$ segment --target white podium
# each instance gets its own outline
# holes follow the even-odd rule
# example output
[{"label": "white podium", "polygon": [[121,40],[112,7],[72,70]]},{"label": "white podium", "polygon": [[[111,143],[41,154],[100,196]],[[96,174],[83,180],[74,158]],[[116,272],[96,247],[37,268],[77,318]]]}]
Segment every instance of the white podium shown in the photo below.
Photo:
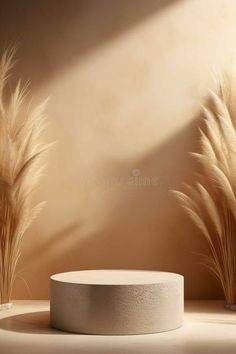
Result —
[{"label": "white podium", "polygon": [[51,276],[51,290],[50,311],[51,325],[58,329],[78,333],[112,335],[143,334],[173,330],[179,327],[183,324],[184,303],[184,281],[183,276],[174,273],[136,270],[87,270],[81,271],[62,273]]}]

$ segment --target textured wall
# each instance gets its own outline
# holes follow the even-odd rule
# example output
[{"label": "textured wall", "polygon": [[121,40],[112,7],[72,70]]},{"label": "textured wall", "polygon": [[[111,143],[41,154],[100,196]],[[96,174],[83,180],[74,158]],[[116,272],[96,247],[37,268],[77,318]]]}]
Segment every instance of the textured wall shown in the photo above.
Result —
[{"label": "textured wall", "polygon": [[[193,227],[168,191],[174,188],[180,188],[182,181],[190,181],[194,166],[187,152],[195,149],[197,138],[196,124],[199,113],[199,104],[206,95],[208,87],[214,87],[213,72],[221,70],[229,64],[235,44],[236,32],[236,2],[232,0],[148,0],[32,1],[1,1],[0,22],[0,46],[17,41],[19,45],[16,73],[25,80],[30,79],[35,102],[51,95],[48,111],[50,125],[47,132],[47,140],[57,140],[57,146],[51,153],[46,175],[35,195],[35,200],[48,200],[47,206],[25,237],[15,292],[16,298],[47,298],[50,273],[89,268],[136,268],[165,270],[179,272],[185,276],[186,297],[191,298],[205,298],[221,296],[218,286],[199,263],[198,253],[204,252],[205,244],[197,230]],[[30,296],[25,281],[30,288]]]}]

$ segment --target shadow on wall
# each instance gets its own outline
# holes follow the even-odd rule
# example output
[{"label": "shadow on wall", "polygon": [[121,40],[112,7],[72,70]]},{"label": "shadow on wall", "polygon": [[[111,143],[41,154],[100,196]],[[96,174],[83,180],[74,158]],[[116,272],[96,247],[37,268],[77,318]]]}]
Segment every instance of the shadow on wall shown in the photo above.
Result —
[{"label": "shadow on wall", "polygon": [[[203,267],[199,266],[199,258],[195,253],[203,253],[206,246],[200,233],[198,238],[202,239],[202,249],[199,249],[199,240],[196,236],[196,230],[172,196],[169,190],[182,188],[182,182],[191,182],[196,165],[187,152],[196,150],[198,120],[196,119],[161,146],[154,150],[138,161],[112,161],[113,167],[109,176],[104,177],[102,188],[105,195],[111,187],[113,193],[117,191],[116,198],[109,202],[109,209],[106,216],[106,223],[100,230],[93,233],[86,231],[86,225],[75,223],[67,227],[63,231],[49,237],[46,244],[24,259],[25,277],[27,281],[27,266],[37,277],[37,283],[47,282],[50,275],[54,273],[81,269],[102,268],[117,268],[150,269],[179,272],[185,276],[186,298],[208,298],[214,293],[216,297],[220,295],[219,290],[213,278],[208,275]],[[32,287],[39,298],[47,298],[49,294],[42,291],[35,283]],[[107,170],[107,166],[102,166],[100,170]],[[204,294],[198,289],[207,289]],[[66,259],[66,269],[63,263]],[[38,262],[33,261],[36,257]]]},{"label": "shadow on wall", "polygon": [[25,262],[28,266],[32,266],[32,265],[35,261],[35,260],[38,256],[39,255],[43,255],[48,252],[53,248],[55,248],[55,245],[61,242],[65,242],[65,238],[71,238],[72,235],[78,235],[79,233],[80,225],[78,221],[74,221],[76,222],[70,224],[59,231],[50,236],[48,241],[47,242],[42,244],[36,249],[25,257],[26,258]]},{"label": "shadow on wall", "polygon": [[16,1],[12,1],[2,0],[0,6],[0,31],[2,39],[0,42],[1,49],[12,43],[19,42],[18,58],[22,58],[18,64],[19,71],[24,79],[30,78],[33,84],[38,85],[61,69],[65,66],[69,66],[74,59],[78,60],[81,56],[94,49],[102,45],[107,41],[113,39],[127,29],[169,5],[170,5],[178,0],[118,0],[94,0],[90,1],[82,0],[68,0],[32,1],[28,0]]},{"label": "shadow on wall", "polygon": [[[29,284],[35,298],[48,298],[48,287],[40,285],[48,283],[48,277],[53,273],[84,268],[148,268],[180,272],[186,276],[186,297],[208,298],[212,293],[217,294],[215,283],[196,263],[198,259],[192,252],[201,252],[195,230],[170,194],[169,189],[180,188],[183,181],[187,182],[191,180],[191,170],[195,167],[187,152],[194,150],[197,132],[195,119],[191,124],[160,146],[146,154],[141,160],[115,160],[103,162],[102,170],[110,170],[110,175],[106,176],[100,188],[101,198],[109,193],[109,188],[113,188],[115,197],[110,200],[105,223],[96,231],[87,230],[83,222],[78,224],[76,220],[55,234],[42,238],[41,247],[22,260],[22,275]],[[17,55],[21,59],[17,67],[23,79],[30,78],[37,88],[52,76],[90,52],[157,12],[177,2],[178,0],[102,0],[84,1],[80,0],[42,1],[10,1],[2,0],[0,7],[5,11],[0,11],[0,31],[4,40],[0,40],[1,47],[17,40],[21,44]],[[154,177],[156,183],[149,185],[142,184],[145,179]],[[111,177],[115,179],[113,186],[105,182]],[[25,290],[21,290],[20,298],[28,295]],[[204,293],[199,293],[200,289],[206,289]],[[66,270],[63,262],[66,258]],[[141,185],[135,183],[141,180]],[[212,285],[206,287],[206,282]],[[135,181],[130,183],[130,178]],[[44,244],[45,239],[49,240]]]}]

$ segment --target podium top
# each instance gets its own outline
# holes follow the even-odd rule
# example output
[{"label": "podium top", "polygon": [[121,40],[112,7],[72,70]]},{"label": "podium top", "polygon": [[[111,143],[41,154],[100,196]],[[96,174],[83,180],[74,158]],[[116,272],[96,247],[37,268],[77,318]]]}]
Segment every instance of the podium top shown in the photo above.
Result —
[{"label": "podium top", "polygon": [[51,276],[51,280],[60,282],[65,283],[71,283],[89,285],[136,285],[153,284],[168,283],[174,281],[178,281],[183,280],[183,276],[175,273],[154,271],[142,270],[132,270],[104,269],[100,269],[98,270],[85,270],[69,272],[62,273],[56,274]]}]

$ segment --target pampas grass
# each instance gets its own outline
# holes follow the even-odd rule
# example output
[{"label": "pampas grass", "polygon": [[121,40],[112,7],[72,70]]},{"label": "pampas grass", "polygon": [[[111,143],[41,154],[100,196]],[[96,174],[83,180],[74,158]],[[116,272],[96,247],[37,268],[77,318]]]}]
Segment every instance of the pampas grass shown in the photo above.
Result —
[{"label": "pampas grass", "polygon": [[37,216],[45,203],[40,203],[32,208],[29,201],[31,194],[38,182],[44,168],[43,157],[43,153],[48,149],[49,145],[43,144],[40,140],[41,134],[45,125],[45,117],[44,113],[46,101],[34,108],[26,104],[27,92],[27,86],[22,86],[20,80],[14,90],[10,95],[6,94],[9,89],[6,85],[8,84],[10,71],[14,66],[14,58],[15,50],[12,48],[5,51],[0,60],[0,304],[7,303],[10,301],[16,272],[16,268],[20,255],[22,237],[32,222]]},{"label": "pampas grass", "polygon": [[208,244],[210,252],[204,256],[204,263],[217,278],[222,287],[227,305],[236,304],[236,129],[236,77],[234,69],[231,73],[225,75],[220,81],[220,88],[218,93],[210,91],[210,104],[202,107],[203,113],[203,120],[200,132],[200,151],[192,154],[195,159],[200,163],[201,171],[194,185],[186,185],[186,190],[184,193],[179,191],[173,191],[190,218],[199,229],[205,238]]}]

